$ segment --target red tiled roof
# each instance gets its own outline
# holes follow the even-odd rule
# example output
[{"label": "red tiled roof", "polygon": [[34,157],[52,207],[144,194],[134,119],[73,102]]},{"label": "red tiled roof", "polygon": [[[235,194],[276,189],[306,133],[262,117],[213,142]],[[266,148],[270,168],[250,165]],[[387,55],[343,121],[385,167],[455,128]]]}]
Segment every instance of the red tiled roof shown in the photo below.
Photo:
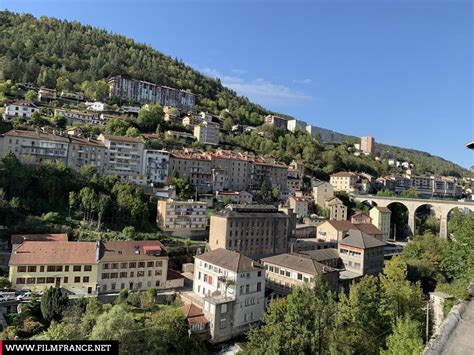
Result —
[{"label": "red tiled roof", "polygon": [[40,241],[47,242],[45,241],[56,242],[67,242],[68,240],[68,236],[65,232],[61,234],[19,234],[11,235],[11,244],[22,244],[23,242],[30,241]]}]

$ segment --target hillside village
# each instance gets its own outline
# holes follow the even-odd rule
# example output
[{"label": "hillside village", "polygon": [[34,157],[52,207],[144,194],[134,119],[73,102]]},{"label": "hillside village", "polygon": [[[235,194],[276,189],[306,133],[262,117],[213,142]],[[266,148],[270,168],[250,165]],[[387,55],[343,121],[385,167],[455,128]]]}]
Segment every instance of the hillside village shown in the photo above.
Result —
[{"label": "hillside village", "polygon": [[[399,253],[402,249],[389,243],[397,238],[393,233],[392,211],[388,208],[366,205],[348,206],[350,195],[376,194],[424,198],[457,199],[472,195],[456,177],[414,175],[410,162],[386,161],[390,165],[403,168],[404,174],[376,177],[364,172],[341,171],[331,174],[328,182],[307,174],[304,161],[295,159],[288,165],[273,158],[219,144],[222,136],[251,134],[268,135],[275,129],[294,133],[305,132],[313,139],[320,139],[313,127],[303,122],[269,114],[262,126],[229,125],[223,117],[194,110],[195,96],[190,92],[141,81],[122,75],[107,78],[108,96],[99,101],[91,101],[83,92],[68,92],[26,84],[18,85],[14,97],[5,101],[3,116],[4,124],[14,126],[0,136],[0,154],[3,159],[12,155],[25,164],[61,163],[76,172],[89,168],[99,175],[115,175],[122,181],[141,187],[142,192],[156,204],[156,223],[161,233],[171,237],[207,241],[198,251],[193,264],[185,263],[177,270],[169,269],[166,248],[160,241],[71,241],[66,234],[16,234],[11,236],[11,257],[4,258],[3,268],[8,271],[13,289],[40,292],[49,285],[63,288],[73,295],[112,295],[124,289],[133,292],[156,289],[160,295],[172,291],[180,297],[191,329],[213,343],[220,343],[245,334],[252,324],[259,322],[266,308],[274,301],[289,294],[293,288],[323,277],[335,293],[367,275],[377,275],[382,271],[385,257]],[[351,154],[375,156],[375,142],[373,137],[362,137],[360,143],[353,146]],[[157,125],[167,125],[168,130],[155,129]]]}]

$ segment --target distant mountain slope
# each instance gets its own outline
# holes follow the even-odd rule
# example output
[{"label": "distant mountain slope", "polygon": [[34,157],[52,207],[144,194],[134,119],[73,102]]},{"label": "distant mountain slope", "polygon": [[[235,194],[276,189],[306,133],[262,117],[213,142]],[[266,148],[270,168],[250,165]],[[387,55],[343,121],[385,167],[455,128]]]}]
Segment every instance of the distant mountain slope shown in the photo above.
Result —
[{"label": "distant mountain slope", "polygon": [[[30,82],[49,87],[73,89],[86,80],[99,80],[118,73],[126,73],[132,77],[182,89],[189,89],[196,94],[198,99],[197,109],[232,117],[235,122],[259,126],[263,121],[263,117],[271,112],[259,105],[253,103],[222,85],[220,80],[207,77],[179,60],[163,54],[144,44],[137,43],[132,39],[78,23],[43,17],[37,19],[31,15],[21,15],[6,11],[0,11],[0,79],[10,79],[15,82]],[[408,149],[379,145],[397,153],[400,159],[406,158],[417,164],[426,166],[427,170],[439,173],[451,171],[461,174],[468,174],[467,170],[455,164],[429,154]],[[356,138],[324,129],[319,129],[323,138],[354,140]]]}]

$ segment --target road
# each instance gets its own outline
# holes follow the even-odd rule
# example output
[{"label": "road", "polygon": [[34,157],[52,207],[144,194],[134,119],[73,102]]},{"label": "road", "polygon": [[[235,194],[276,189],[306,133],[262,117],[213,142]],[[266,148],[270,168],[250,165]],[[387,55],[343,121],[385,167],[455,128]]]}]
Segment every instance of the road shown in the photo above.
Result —
[{"label": "road", "polygon": [[474,354],[474,300],[470,301],[464,313],[462,318],[453,332],[448,341],[442,353],[444,355],[459,355]]}]

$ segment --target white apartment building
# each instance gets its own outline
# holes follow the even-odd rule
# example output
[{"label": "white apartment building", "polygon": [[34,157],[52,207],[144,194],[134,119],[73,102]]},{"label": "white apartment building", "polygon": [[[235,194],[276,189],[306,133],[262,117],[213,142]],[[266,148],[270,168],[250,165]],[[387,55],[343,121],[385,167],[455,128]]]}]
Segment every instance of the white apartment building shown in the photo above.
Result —
[{"label": "white apartment building", "polygon": [[71,124],[75,122],[79,122],[87,124],[96,125],[104,125],[105,121],[100,118],[98,114],[89,112],[84,112],[76,110],[62,109],[55,109],[55,115],[63,117],[67,119],[68,124]]},{"label": "white apartment building", "polygon": [[296,120],[288,120],[287,125],[287,129],[292,132],[295,132],[296,130],[305,131],[307,124],[306,122],[298,120],[294,119]]},{"label": "white apartment building", "polygon": [[157,208],[157,224],[162,230],[174,236],[188,238],[195,236],[201,236],[205,233],[207,222],[206,211],[207,203],[193,200],[181,201],[170,199],[162,201],[158,201]]},{"label": "white apartment building", "polygon": [[314,139],[319,133],[317,128],[313,126],[309,125],[307,125],[306,128],[306,130],[309,134],[312,139]]},{"label": "white apartment building", "polygon": [[115,136],[107,134],[101,134],[98,138],[107,148],[105,155],[105,166],[104,173],[110,175],[118,175],[122,180],[126,180],[134,182],[138,184],[145,184],[146,180],[142,172],[144,144],[140,138],[131,137]]},{"label": "white apartment building", "polygon": [[203,144],[218,145],[219,143],[219,124],[211,122],[204,121],[194,126],[194,137],[200,142],[205,143]]},{"label": "white apartment building", "polygon": [[197,307],[202,307],[204,315],[209,322],[211,342],[216,343],[222,342],[243,334],[254,324],[260,320],[264,312],[265,304],[265,271],[261,266],[251,259],[237,252],[221,249],[217,249],[200,255],[195,256],[193,287],[194,298]]},{"label": "white apartment building", "polygon": [[148,184],[165,184],[168,178],[169,160],[170,155],[169,152],[162,150],[149,150],[144,151],[143,167],[143,171],[146,176]]},{"label": "white apartment building", "polygon": [[10,118],[18,117],[23,118],[30,119],[33,113],[39,111],[38,107],[32,103],[24,101],[17,101],[12,103],[4,105],[5,109],[3,115],[3,119],[6,120]]}]

